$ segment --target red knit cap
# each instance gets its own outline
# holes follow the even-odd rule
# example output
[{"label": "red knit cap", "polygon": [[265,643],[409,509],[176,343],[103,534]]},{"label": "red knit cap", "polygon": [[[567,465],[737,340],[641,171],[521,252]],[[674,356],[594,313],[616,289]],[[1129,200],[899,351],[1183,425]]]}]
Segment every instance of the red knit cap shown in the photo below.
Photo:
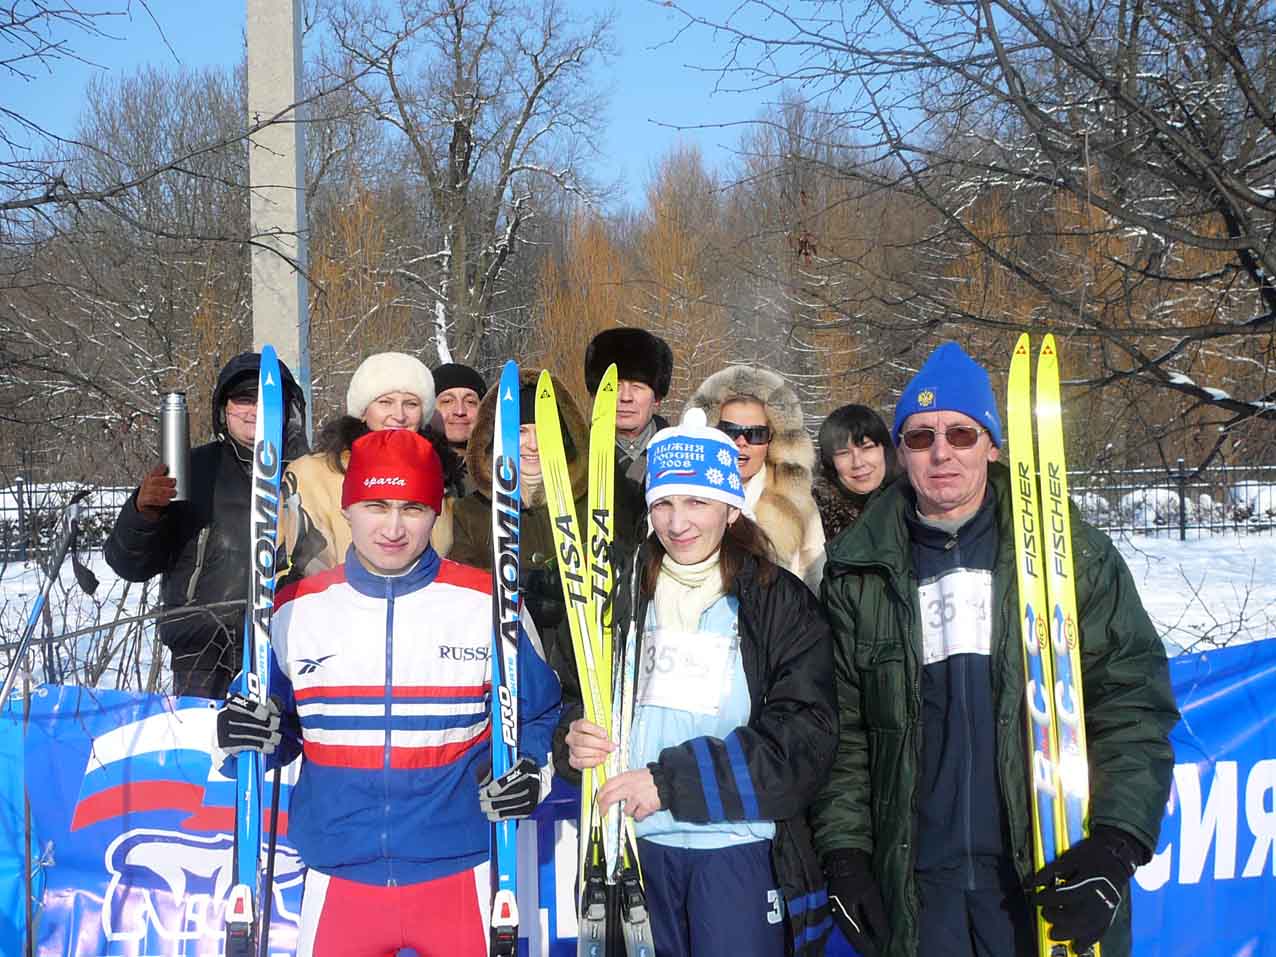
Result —
[{"label": "red knit cap", "polygon": [[443,481],[441,464],[430,442],[413,429],[387,429],[366,434],[353,442],[342,489],[342,509],[354,503],[367,500],[402,500],[422,503],[439,513],[443,494]]}]

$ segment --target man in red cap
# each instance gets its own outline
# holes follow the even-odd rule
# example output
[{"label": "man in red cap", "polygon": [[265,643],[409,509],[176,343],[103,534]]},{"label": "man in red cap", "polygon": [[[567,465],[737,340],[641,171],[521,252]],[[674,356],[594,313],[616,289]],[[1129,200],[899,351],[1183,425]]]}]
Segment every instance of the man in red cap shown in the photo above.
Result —
[{"label": "man in red cap", "polygon": [[287,763],[302,754],[301,771],[291,799],[288,833],[307,868],[297,957],[381,955],[412,947],[422,956],[487,954],[490,821],[529,815],[549,790],[551,737],[559,714],[560,689],[526,614],[519,644],[520,759],[513,769],[495,781],[490,780],[491,595],[489,574],[439,557],[428,543],[443,495],[442,469],[429,442],[412,430],[383,430],[354,441],[342,491],[342,512],[352,528],[352,544],[342,565],[304,579],[280,591],[272,627],[272,701],[265,707],[234,695],[218,715],[218,744],[229,754],[251,747]]}]

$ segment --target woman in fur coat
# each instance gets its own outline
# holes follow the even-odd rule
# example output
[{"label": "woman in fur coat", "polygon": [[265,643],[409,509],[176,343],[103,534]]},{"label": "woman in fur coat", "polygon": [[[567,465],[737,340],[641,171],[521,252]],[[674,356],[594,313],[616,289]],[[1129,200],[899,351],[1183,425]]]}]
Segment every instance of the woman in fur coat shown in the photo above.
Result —
[{"label": "woman in fur coat", "polygon": [[796,393],[779,374],[760,368],[736,365],[711,375],[696,391],[688,406],[703,409],[710,424],[727,433],[737,447],[739,472],[745,484],[745,509],[770,539],[778,563],[803,579],[813,590],[818,588],[823,565],[825,535],[812,490],[815,450],[805,425]]}]

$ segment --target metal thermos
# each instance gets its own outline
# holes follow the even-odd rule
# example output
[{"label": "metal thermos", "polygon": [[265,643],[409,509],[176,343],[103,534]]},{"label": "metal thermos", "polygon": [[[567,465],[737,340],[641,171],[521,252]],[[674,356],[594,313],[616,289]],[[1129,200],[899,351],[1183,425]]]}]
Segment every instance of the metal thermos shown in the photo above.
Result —
[{"label": "metal thermos", "polygon": [[186,501],[189,494],[190,458],[189,419],[185,392],[170,392],[163,396],[160,415],[161,435],[161,460],[168,468],[168,476],[176,480],[176,494],[173,501]]}]

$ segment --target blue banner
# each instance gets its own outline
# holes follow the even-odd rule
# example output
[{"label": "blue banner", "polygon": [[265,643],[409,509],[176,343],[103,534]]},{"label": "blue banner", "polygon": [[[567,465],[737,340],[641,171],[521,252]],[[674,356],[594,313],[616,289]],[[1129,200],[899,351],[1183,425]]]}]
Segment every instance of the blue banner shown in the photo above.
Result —
[{"label": "blue banner", "polygon": [[1171,735],[1176,759],[1173,784],[1156,857],[1136,873],[1133,897],[1135,953],[1139,957],[1177,957],[1181,955],[1226,955],[1230,957],[1276,957],[1276,769],[1276,638],[1170,660],[1171,677],[1182,719]]},{"label": "blue banner", "polygon": [[24,763],[22,751],[21,711],[8,710],[0,714],[0,941],[22,941],[26,922],[26,883],[23,862],[33,855],[27,850],[24,808]]},{"label": "blue banner", "polygon": [[[47,686],[32,696],[25,752],[25,773],[32,814],[32,852],[43,887],[37,951],[43,957],[189,957],[220,954],[225,895],[230,883],[233,781],[213,766],[214,712],[210,701]],[[1174,783],[1156,857],[1137,874],[1132,887],[1137,957],[1276,957],[1276,934],[1268,929],[1276,912],[1276,639],[1171,660],[1171,673],[1183,718],[1173,735],[1176,758]],[[555,796],[519,833],[519,898],[524,920],[520,952],[530,955],[575,954],[572,898],[575,863],[575,792],[556,787]],[[24,924],[21,723],[11,713],[0,719],[0,941],[20,942]],[[302,865],[286,839],[286,812],[281,814],[270,952],[282,956],[293,952],[300,904]]]}]

